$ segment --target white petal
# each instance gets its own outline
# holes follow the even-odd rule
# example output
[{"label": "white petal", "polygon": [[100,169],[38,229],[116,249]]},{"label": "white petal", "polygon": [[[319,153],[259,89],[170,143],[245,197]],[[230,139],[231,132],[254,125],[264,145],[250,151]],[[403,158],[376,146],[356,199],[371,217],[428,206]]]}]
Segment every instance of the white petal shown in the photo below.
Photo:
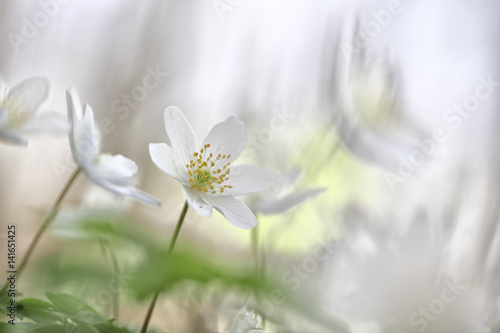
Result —
[{"label": "white petal", "polygon": [[74,145],[72,145],[73,155],[78,164],[83,167],[83,166],[91,164],[99,151],[99,138],[100,134],[94,125],[93,110],[86,104],[82,121],[73,119],[74,125],[72,129],[72,133],[74,137]]},{"label": "white petal", "polygon": [[177,161],[174,156],[174,152],[172,148],[167,145],[163,143],[151,143],[149,146],[150,155],[152,160],[157,167],[164,172],[170,176],[174,178],[180,182],[185,184],[188,182],[188,178],[187,169],[181,170],[182,166],[179,165],[180,161]]},{"label": "white petal", "polygon": [[280,191],[289,187],[294,183],[295,183],[301,174],[302,170],[299,168],[295,168],[291,170],[280,175],[274,187],[279,189]]},{"label": "white petal", "polygon": [[42,112],[38,117],[27,122],[21,129],[22,133],[31,134],[48,133],[59,134],[63,134],[67,133],[69,129],[69,125],[68,121],[64,116],[59,113],[55,112]]},{"label": "white petal", "polygon": [[258,166],[250,165],[236,165],[231,167],[229,177],[227,184],[233,186],[233,188],[226,188],[225,193],[226,194],[237,196],[252,193],[259,192],[268,189],[274,185],[278,178],[277,174],[270,170]]},{"label": "white petal", "polygon": [[134,175],[138,172],[138,168],[136,164],[133,160],[127,158],[121,155],[101,154],[95,157],[91,172],[98,178],[102,178],[112,182],[116,184],[121,184],[123,185],[130,184]]},{"label": "white petal", "polygon": [[237,199],[232,196],[227,195],[223,196],[212,196],[208,195],[203,198],[224,216],[230,222],[234,225],[239,228],[245,229],[249,229],[253,227],[257,224],[257,220],[255,216],[249,208],[241,201]]},{"label": "white petal", "polygon": [[400,155],[406,156],[416,149],[419,140],[414,138],[406,132],[383,133],[374,130],[357,119],[355,119],[340,108],[335,125],[342,141],[350,153],[351,153],[357,158],[368,163],[374,164],[393,173],[397,174],[400,163]]},{"label": "white petal", "polygon": [[215,155],[219,154],[226,155],[231,155],[231,157],[223,162],[225,163],[233,161],[240,153],[244,146],[245,131],[244,124],[233,115],[231,115],[226,120],[215,125],[209,132],[204,141],[202,146],[209,144],[211,145],[210,150]]},{"label": "white petal", "polygon": [[71,124],[73,124],[73,120],[77,121],[81,119],[82,117],[83,108],[78,94],[74,88],[73,87],[69,87],[66,91],[66,95],[68,111],[68,120],[69,118]]},{"label": "white petal", "polygon": [[21,101],[24,105],[27,111],[32,115],[39,107],[48,97],[49,93],[49,83],[47,79],[43,77],[33,77],[23,81],[9,90],[9,98],[15,99],[17,101]]},{"label": "white petal", "polygon": [[24,138],[14,132],[6,130],[1,130],[0,133],[0,139],[1,139],[6,142],[13,143],[11,144],[27,145],[28,143],[27,139]]},{"label": "white petal", "polygon": [[317,189],[311,189],[293,193],[279,199],[269,200],[262,202],[259,206],[259,211],[264,214],[278,214],[283,213],[294,207],[326,190],[327,189],[321,188]]},{"label": "white petal", "polygon": [[170,106],[165,110],[164,115],[165,127],[167,135],[168,136],[173,149],[175,158],[180,161],[181,166],[187,164],[192,158],[194,153],[197,149],[196,139],[192,129],[184,115],[180,109],[174,106]]},{"label": "white petal", "polygon": [[142,191],[135,188],[117,185],[105,179],[101,178],[97,178],[92,175],[88,173],[87,174],[92,181],[106,189],[118,194],[130,197],[145,203],[157,206],[160,206],[161,204],[157,199],[146,193]]},{"label": "white petal", "polygon": [[99,151],[100,137],[100,133],[94,123],[94,116],[93,111],[89,105],[85,105],[84,109],[83,120],[84,128],[86,139],[90,141],[92,148],[93,146],[93,151],[97,153]]},{"label": "white petal", "polygon": [[79,154],[77,147],[77,143],[79,139],[82,135],[83,129],[81,122],[81,115],[83,110],[80,102],[79,97],[75,89],[70,87],[66,91],[67,110],[68,120],[70,124],[70,130],[69,137],[70,145],[73,157],[79,165],[82,165],[82,159]]},{"label": "white petal", "polygon": [[189,206],[199,214],[203,216],[208,217],[212,215],[212,210],[213,210],[211,205],[207,204],[199,194],[199,191],[183,186],[184,193]]}]

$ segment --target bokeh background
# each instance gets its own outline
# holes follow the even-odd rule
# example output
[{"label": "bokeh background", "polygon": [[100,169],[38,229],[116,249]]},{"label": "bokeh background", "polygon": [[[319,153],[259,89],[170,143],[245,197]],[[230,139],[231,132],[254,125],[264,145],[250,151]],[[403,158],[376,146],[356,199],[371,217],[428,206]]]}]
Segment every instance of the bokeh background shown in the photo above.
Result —
[{"label": "bokeh background", "polygon": [[[247,143],[238,162],[263,165],[281,174],[300,169],[300,175],[291,190],[326,188],[324,192],[283,214],[272,216],[259,215],[259,235],[267,263],[281,273],[310,255],[321,244],[338,244],[336,253],[305,279],[301,289],[326,311],[347,321],[353,332],[421,332],[422,324],[412,325],[408,317],[440,295],[445,278],[462,288],[464,296],[426,324],[434,332],[499,332],[500,259],[498,142],[500,78],[498,38],[500,5],[497,1],[393,1],[213,0],[165,1],[10,1],[0,3],[0,74],[10,87],[30,76],[45,76],[51,81],[52,99],[43,107],[66,115],[65,88],[75,86],[83,102],[91,105],[102,133],[103,151],[124,155],[138,162],[137,186],[160,199],[162,207],[158,208],[116,197],[81,177],[72,189],[52,230],[40,243],[34,262],[65,251],[70,236],[62,231],[81,211],[117,212],[137,222],[143,231],[168,240],[184,200],[179,184],[156,168],[149,157],[148,143],[167,141],[163,123],[163,110],[176,104],[189,120],[200,142],[214,124],[235,113],[245,123]],[[67,136],[42,136],[31,139],[27,148],[0,143],[0,216],[2,243],[6,240],[6,225],[15,224],[19,228],[18,248],[21,255],[74,168]],[[190,211],[180,237],[185,245],[198,248],[216,258],[246,260],[252,265],[250,231],[238,230],[217,213],[206,219]],[[200,305],[205,327],[193,329],[176,302],[166,298],[158,306],[152,324],[164,331],[222,331],[229,320]],[[308,322],[284,314],[267,330],[316,332]],[[140,325],[147,303],[128,302],[121,310],[119,322]],[[43,288],[36,286],[37,272],[33,267],[28,291],[43,297]],[[144,88],[147,75],[153,84],[153,88]],[[2,244],[0,253],[3,259],[6,252]]]}]

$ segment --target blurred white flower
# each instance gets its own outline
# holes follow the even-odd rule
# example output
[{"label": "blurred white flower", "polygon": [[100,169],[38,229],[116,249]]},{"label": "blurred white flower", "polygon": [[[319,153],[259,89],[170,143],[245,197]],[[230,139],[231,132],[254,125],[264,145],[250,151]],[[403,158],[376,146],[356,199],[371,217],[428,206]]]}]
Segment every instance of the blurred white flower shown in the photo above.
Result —
[{"label": "blurred white flower", "polygon": [[[279,176],[278,180],[271,190],[259,196],[256,205],[256,210],[263,214],[270,215],[283,213],[326,190],[326,188],[315,188],[297,191],[293,189],[295,184],[301,173],[301,169],[295,169]],[[282,194],[288,192],[288,194]]]},{"label": "blurred white flower", "polygon": [[121,155],[100,154],[100,134],[94,123],[93,112],[89,105],[82,108],[78,95],[74,89],[69,89],[66,93],[68,108],[68,118],[71,124],[71,128],[69,138],[72,154],[77,164],[87,175],[92,181],[106,189],[118,194],[128,196],[146,203],[159,206],[160,202],[148,194],[141,191],[133,187],[133,176],[138,172],[138,168],[135,162]]},{"label": "blurred white flower", "polygon": [[[335,124],[340,137],[351,153],[363,161],[375,164],[396,174],[400,163],[400,156],[406,156],[416,149],[418,141],[423,134],[413,122],[406,118],[405,108],[401,96],[401,80],[394,64],[390,62],[387,56],[373,55],[368,56],[366,50],[362,49],[358,52],[353,52],[348,60],[338,70],[343,74],[339,75],[337,109],[337,119]],[[341,55],[339,59],[345,59]],[[355,34],[353,40],[357,39]]]},{"label": "blurred white flower", "polygon": [[497,299],[485,293],[482,287],[471,285],[466,286],[460,283],[460,276],[452,274],[447,259],[447,238],[438,238],[420,217],[404,235],[399,235],[387,227],[375,227],[359,221],[348,221],[348,228],[346,240],[338,252],[333,257],[329,271],[318,283],[324,283],[325,288],[320,291],[328,307],[335,314],[340,314],[354,327],[364,327],[368,324],[376,323],[372,330],[362,330],[358,332],[398,332],[415,333],[419,332],[454,333],[484,333],[488,326],[488,314],[494,313],[492,300]]},{"label": "blurred white flower", "polygon": [[44,133],[51,133],[58,134],[67,133],[69,126],[68,121],[60,114],[56,112],[40,112],[40,106],[47,100],[49,93],[49,82],[43,77],[33,77],[25,80],[12,88],[8,88],[0,77],[0,139],[11,143],[18,144],[27,145],[28,141],[25,136],[33,134]]},{"label": "blurred white flower", "polygon": [[245,229],[254,227],[257,223],[256,218],[250,209],[241,201],[234,197],[262,191],[274,185],[277,178],[276,174],[268,169],[251,165],[231,165],[232,161],[239,155],[244,145],[244,125],[233,115],[229,116],[226,120],[215,125],[210,131],[199,149],[192,129],[182,112],[176,107],[171,106],[164,111],[165,127],[171,146],[163,143],[150,143],[150,150],[151,158],[158,168],[180,182],[183,186],[184,193],[189,206],[202,216],[211,216],[213,207],[235,226]]}]

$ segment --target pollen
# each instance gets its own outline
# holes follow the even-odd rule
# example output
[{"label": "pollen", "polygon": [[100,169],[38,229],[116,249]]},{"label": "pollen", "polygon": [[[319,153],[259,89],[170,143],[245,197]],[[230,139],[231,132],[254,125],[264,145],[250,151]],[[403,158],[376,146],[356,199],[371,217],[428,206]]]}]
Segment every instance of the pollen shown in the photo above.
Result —
[{"label": "pollen", "polygon": [[231,162],[227,161],[232,156],[219,154],[216,157],[213,152],[209,152],[211,145],[206,143],[198,152],[194,152],[189,164],[185,164],[188,172],[190,185],[193,189],[195,189],[201,192],[214,194],[218,193],[223,194],[226,189],[231,189],[232,185],[226,184],[229,180],[230,166]]}]

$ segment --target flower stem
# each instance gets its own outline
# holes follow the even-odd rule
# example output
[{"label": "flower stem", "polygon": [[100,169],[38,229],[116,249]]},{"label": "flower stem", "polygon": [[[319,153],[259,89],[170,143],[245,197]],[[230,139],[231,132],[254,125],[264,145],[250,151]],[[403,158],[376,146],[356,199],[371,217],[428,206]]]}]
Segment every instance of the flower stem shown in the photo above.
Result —
[{"label": "flower stem", "polygon": [[[251,243],[254,260],[255,268],[255,277],[258,279],[264,279],[265,271],[265,255],[263,251],[261,251],[261,247],[259,241],[260,241],[259,236],[259,223],[251,230]],[[266,319],[265,314],[261,312],[256,310],[260,315],[262,319],[262,329],[266,328],[265,327]],[[254,294],[257,300],[261,298],[257,287],[254,287]]]},{"label": "flower stem", "polygon": [[[112,298],[112,304],[113,318],[116,320],[120,319],[119,318],[119,298],[120,294],[119,293],[119,289],[117,289],[116,293],[113,293]],[[111,259],[113,270],[113,274],[117,279],[119,276],[120,272],[118,262],[116,255],[110,245],[109,250],[109,252]]]},{"label": "flower stem", "polygon": [[[178,219],[176,227],[170,241],[168,250],[167,255],[167,259],[169,258],[174,248],[181,228],[186,215],[188,209],[188,205],[187,200],[184,205],[180,215]],[[146,333],[155,305],[161,291],[157,291],[154,295],[149,306],[143,325],[141,329],[140,333]]]},{"label": "flower stem", "polygon": [[[81,171],[79,166],[73,173],[67,182],[51,209],[48,215],[42,224],[42,225],[31,242],[23,259],[18,267],[17,273],[18,280],[22,272],[26,266],[35,248],[44,232],[58,214],[61,205],[64,198],[72,185]],[[7,289],[7,285],[6,283],[0,292],[0,296]]]},{"label": "flower stem", "polygon": [[[119,278],[120,271],[117,257],[110,244],[109,241],[104,240],[99,238],[99,245],[100,243],[102,253],[104,256],[108,254],[111,262],[112,272],[113,276],[117,279]],[[112,299],[111,310],[113,318],[118,322],[119,316],[119,293],[120,291],[117,287],[117,291],[112,293]]]},{"label": "flower stem", "polygon": [[254,260],[255,270],[256,275],[258,276],[259,272],[259,265],[260,267],[259,260],[259,245],[258,228],[258,224],[253,228],[251,230],[251,243]]}]

